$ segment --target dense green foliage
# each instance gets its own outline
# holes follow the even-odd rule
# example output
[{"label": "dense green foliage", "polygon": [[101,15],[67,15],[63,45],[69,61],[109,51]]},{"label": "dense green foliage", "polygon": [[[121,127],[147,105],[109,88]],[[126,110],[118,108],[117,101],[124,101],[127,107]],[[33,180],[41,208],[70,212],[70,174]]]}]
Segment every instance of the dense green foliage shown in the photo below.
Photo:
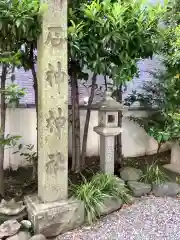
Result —
[{"label": "dense green foliage", "polygon": [[[40,8],[39,0],[21,0],[23,1],[15,0],[11,1],[7,0],[1,0],[0,5],[0,63],[4,63],[0,66],[4,66],[8,70],[3,77],[1,75],[1,82],[4,81],[3,85],[7,87],[1,90],[1,95],[4,95],[5,102],[11,104],[18,104],[21,97],[25,96],[25,89],[21,89],[20,87],[15,84],[6,85],[6,79],[8,73],[10,75],[9,71],[13,76],[13,71],[14,67],[19,67],[24,66],[25,70],[31,68],[34,62],[34,57],[32,51],[36,46],[37,39],[41,31],[41,15],[46,5],[42,5]],[[21,49],[23,45],[24,50]]]},{"label": "dense green foliage", "polygon": [[7,82],[6,82],[8,75],[12,74],[12,80],[14,80],[14,71],[15,67],[24,67],[25,70],[31,69],[33,76],[35,93],[35,98],[37,101],[37,81],[35,69],[34,65],[36,61],[33,50],[36,48],[37,43],[37,39],[41,31],[41,15],[44,10],[44,5],[40,6],[40,0],[11,0],[13,1],[5,0],[1,0],[0,3],[0,62],[2,70],[1,75],[1,120],[0,143],[0,193],[3,197],[4,193],[3,165],[4,157],[4,148],[6,145],[11,146],[18,142],[20,136],[11,136],[9,135],[5,136],[6,108],[6,103],[13,104],[18,104],[21,97],[23,97],[25,93],[24,89],[19,88],[17,85],[13,84],[7,86]]},{"label": "dense green foliage", "polygon": [[166,70],[159,70],[159,72],[154,75],[156,81],[152,81],[144,86],[145,94],[136,94],[136,96],[131,96],[128,100],[139,100],[150,105],[156,105],[159,109],[159,114],[156,114],[144,124],[146,131],[157,140],[160,145],[168,140],[176,140],[180,138],[180,117],[179,113],[180,93],[180,4],[179,0],[170,0],[168,4],[168,8],[166,14],[165,12],[164,19],[166,24],[163,33],[164,31],[163,37],[161,42],[163,43],[160,48],[159,51],[162,57],[162,61]]},{"label": "dense green foliage", "polygon": [[105,74],[113,79],[114,83],[126,82],[127,80],[131,80],[134,75],[138,72],[136,63],[138,59],[152,56],[157,47],[158,43],[157,39],[160,37],[161,30],[158,24],[165,10],[160,5],[144,7],[143,2],[141,1],[127,1],[95,0],[84,3],[79,6],[71,3],[71,8],[69,8],[69,52],[70,54],[69,59],[76,62],[81,70],[85,67],[98,74]]},{"label": "dense green foliage", "polygon": [[[68,36],[69,58],[69,72],[71,83],[72,85],[75,79],[87,79],[87,74],[82,73],[86,69],[90,70],[93,74],[91,93],[88,103],[88,108],[84,130],[84,133],[82,147],[82,162],[84,162],[86,148],[88,128],[88,122],[90,118],[90,111],[93,100],[96,78],[98,74],[103,75],[107,79],[111,78],[113,81],[113,90],[115,90],[124,84],[128,81],[132,80],[134,76],[138,74],[138,70],[137,63],[139,59],[144,58],[151,57],[158,47],[159,41],[161,34],[161,27],[159,23],[165,10],[161,5],[153,6],[149,5],[146,1],[139,0],[135,1],[131,0],[127,1],[117,0],[95,0],[87,2],[70,1],[69,8]],[[80,124],[77,124],[78,120],[73,120],[76,132],[75,136],[80,136],[80,133],[77,133]],[[72,116],[79,115],[74,113],[75,106],[71,108],[73,112]],[[73,140],[73,145],[77,147],[81,143],[75,144]],[[118,97],[118,91],[115,91],[115,97]],[[105,81],[105,85],[112,86]],[[72,102],[76,97],[72,95]],[[76,107],[77,109],[78,101],[76,103]],[[119,118],[119,126],[120,124],[120,116]],[[121,99],[116,100],[121,101]]]},{"label": "dense green foliage", "polygon": [[173,26],[173,24],[178,25],[180,24],[180,0],[169,0],[168,2],[166,14],[164,18],[166,24]]},{"label": "dense green foliage", "polygon": [[40,10],[39,0],[24,0],[20,1],[16,0],[11,1],[7,0],[1,0],[0,5],[0,30],[1,28],[0,35],[0,49],[2,50],[6,49],[6,51],[19,50],[23,44],[28,44],[33,42],[36,44],[37,37],[38,37],[41,31],[41,25],[40,16],[41,8]]},{"label": "dense green foliage", "polygon": [[[167,70],[163,73],[160,73],[159,80],[159,84],[161,92],[163,96],[163,100],[159,106],[161,111],[162,121],[160,122],[156,122],[154,126],[150,129],[151,133],[152,131],[156,134],[154,136],[159,140],[163,142],[167,140],[178,139],[180,138],[180,117],[179,112],[180,94],[180,27],[179,22],[180,18],[178,1],[173,1],[171,11],[172,9],[171,16],[173,18],[169,18],[169,22],[165,31],[164,40],[164,44],[161,53],[164,59],[164,64]],[[173,12],[176,10],[178,12]],[[163,132],[163,134],[160,133]]]},{"label": "dense green foliage", "polygon": [[41,19],[43,12],[47,9],[45,4],[40,5],[40,0],[21,0],[23,1],[15,0],[11,1],[7,0],[1,0],[0,5],[0,62],[13,65],[17,67],[23,66],[25,70],[32,69],[33,65],[36,61],[35,57],[33,53],[33,49],[35,49],[37,45],[37,39],[41,32]]}]

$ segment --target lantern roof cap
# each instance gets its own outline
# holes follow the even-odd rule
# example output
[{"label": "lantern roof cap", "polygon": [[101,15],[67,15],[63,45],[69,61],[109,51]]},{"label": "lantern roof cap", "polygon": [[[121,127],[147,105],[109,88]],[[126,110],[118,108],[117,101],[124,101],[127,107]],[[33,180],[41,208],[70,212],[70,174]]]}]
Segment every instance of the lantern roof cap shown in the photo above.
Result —
[{"label": "lantern roof cap", "polygon": [[127,107],[113,99],[111,95],[112,95],[112,92],[108,91],[105,91],[104,96],[102,100],[98,105],[99,110],[102,111],[113,112],[118,111],[122,111],[128,108]]}]

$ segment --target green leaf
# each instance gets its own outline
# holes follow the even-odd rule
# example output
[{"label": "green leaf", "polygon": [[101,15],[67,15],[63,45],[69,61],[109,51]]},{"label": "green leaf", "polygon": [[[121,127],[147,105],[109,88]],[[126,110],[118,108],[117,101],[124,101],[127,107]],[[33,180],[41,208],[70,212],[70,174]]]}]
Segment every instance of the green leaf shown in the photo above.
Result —
[{"label": "green leaf", "polygon": [[17,18],[16,23],[17,28],[19,28],[20,24],[21,26],[21,21],[22,20],[18,19]]}]

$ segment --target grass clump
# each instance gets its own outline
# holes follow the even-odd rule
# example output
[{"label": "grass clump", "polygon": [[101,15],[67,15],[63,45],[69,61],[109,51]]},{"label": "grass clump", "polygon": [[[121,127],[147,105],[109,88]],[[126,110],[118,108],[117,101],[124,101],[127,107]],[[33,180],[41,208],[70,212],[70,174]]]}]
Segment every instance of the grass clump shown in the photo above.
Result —
[{"label": "grass clump", "polygon": [[169,180],[168,176],[165,174],[161,168],[159,168],[159,166],[155,164],[150,164],[152,165],[147,165],[144,171],[144,175],[141,177],[140,181],[145,183],[152,184],[160,184],[164,182]]},{"label": "grass clump", "polygon": [[130,195],[129,194],[129,189],[125,187],[124,182],[119,178],[113,175],[107,174],[103,174],[99,173],[94,176],[92,180],[93,184],[95,187],[100,189],[102,193],[109,195],[107,196],[118,198],[122,200],[124,204],[125,203],[130,203],[131,199]]},{"label": "grass clump", "polygon": [[128,189],[124,186],[123,182],[120,182],[120,179],[112,175],[108,174],[103,174],[101,173],[96,175],[90,180],[92,181],[87,181],[83,176],[83,183],[80,185],[73,185],[72,188],[73,195],[75,198],[84,202],[85,210],[86,217],[88,222],[91,224],[91,223],[99,218],[106,199],[111,198],[121,199],[124,203],[129,203],[131,198],[129,194]]}]

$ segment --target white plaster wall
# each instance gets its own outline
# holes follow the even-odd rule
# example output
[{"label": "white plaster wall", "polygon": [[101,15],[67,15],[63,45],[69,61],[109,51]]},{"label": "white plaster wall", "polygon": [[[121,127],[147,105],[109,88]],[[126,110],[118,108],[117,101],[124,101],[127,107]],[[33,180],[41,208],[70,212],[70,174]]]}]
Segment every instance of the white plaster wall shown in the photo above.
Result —
[{"label": "white plaster wall", "polygon": [[[155,153],[157,148],[157,142],[152,138],[147,135],[143,129],[133,122],[128,120],[125,116],[132,115],[136,116],[147,117],[148,112],[143,111],[128,111],[123,119],[123,131],[122,135],[123,149],[123,153],[125,157],[141,156],[142,155]],[[35,109],[31,108],[27,109],[20,108],[14,109],[16,110],[10,109],[7,110],[6,125],[6,134],[18,135],[22,136],[21,142],[25,144],[34,144],[36,147],[36,114]],[[97,126],[98,120],[98,112],[93,110],[91,116],[90,122],[88,139],[87,146],[87,156],[95,156],[99,155],[99,136],[93,131],[93,127]],[[15,170],[18,166],[26,164],[23,158],[20,157],[19,154],[11,154],[16,150],[15,148],[5,149],[5,159],[4,168],[13,167]],[[86,113],[85,109],[80,111],[81,119],[81,140],[83,132]],[[69,125],[69,155],[71,155],[72,148],[71,139],[71,135],[72,129]],[[162,150],[168,148],[167,143]]]},{"label": "white plaster wall", "polygon": [[[35,150],[36,148],[36,140],[37,136],[36,127],[36,113],[35,109],[31,108],[24,108],[10,109],[11,108],[7,109],[6,120],[6,134],[8,134],[22,136],[21,140],[20,138],[20,143],[27,144],[31,144],[35,145]],[[18,149],[16,148],[7,148],[5,151],[5,155],[4,168],[6,168],[11,167],[15,169],[19,166],[25,165],[27,164],[24,159],[23,157],[22,157],[18,154],[12,154]]]}]

